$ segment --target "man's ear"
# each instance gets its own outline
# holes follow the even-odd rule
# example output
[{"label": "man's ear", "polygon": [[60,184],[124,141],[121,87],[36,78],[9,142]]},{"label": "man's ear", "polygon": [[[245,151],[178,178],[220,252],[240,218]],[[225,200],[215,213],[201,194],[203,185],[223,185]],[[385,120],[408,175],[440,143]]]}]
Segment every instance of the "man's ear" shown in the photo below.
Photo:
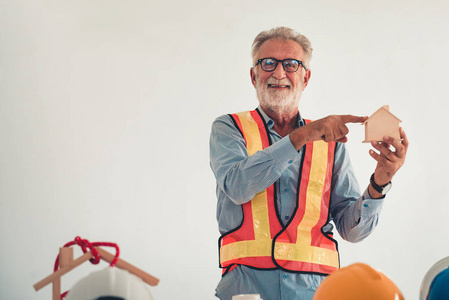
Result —
[{"label": "man's ear", "polygon": [[251,81],[254,87],[256,88],[256,76],[255,72],[254,67],[251,67],[250,69],[250,73]]},{"label": "man's ear", "polygon": [[311,71],[309,68],[305,73],[303,79],[304,85],[303,90],[305,89],[308,84],[309,81],[311,76]]}]

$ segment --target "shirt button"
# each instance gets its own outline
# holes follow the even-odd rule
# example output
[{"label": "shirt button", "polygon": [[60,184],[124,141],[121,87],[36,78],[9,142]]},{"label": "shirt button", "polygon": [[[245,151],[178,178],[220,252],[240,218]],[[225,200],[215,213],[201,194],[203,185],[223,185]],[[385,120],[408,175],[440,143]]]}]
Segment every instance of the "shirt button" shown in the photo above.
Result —
[{"label": "shirt button", "polygon": [[293,163],[293,160],[289,160],[288,163],[291,164]]},{"label": "shirt button", "polygon": [[369,207],[369,205],[367,204],[362,205],[365,207]]},{"label": "shirt button", "polygon": [[283,218],[285,218],[285,220],[289,220],[289,216],[287,215]]},{"label": "shirt button", "polygon": [[273,125],[274,122],[271,120],[269,120],[268,123],[269,126]]},{"label": "shirt button", "polygon": [[289,189],[288,191],[288,188],[285,188],[284,191],[286,193],[288,193]]},{"label": "shirt button", "polygon": [[285,273],[283,276],[284,279],[287,279],[288,277],[287,273],[286,275]]}]

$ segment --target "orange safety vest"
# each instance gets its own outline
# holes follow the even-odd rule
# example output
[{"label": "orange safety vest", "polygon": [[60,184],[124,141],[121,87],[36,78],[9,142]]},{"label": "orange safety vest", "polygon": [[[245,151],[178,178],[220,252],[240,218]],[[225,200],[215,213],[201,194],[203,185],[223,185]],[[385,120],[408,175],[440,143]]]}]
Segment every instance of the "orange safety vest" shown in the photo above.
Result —
[{"label": "orange safety vest", "polygon": [[[329,222],[329,214],[331,183],[335,146],[335,142],[316,141],[305,144],[303,162],[299,178],[298,197],[295,211],[289,222],[283,227],[276,208],[275,184],[256,194],[252,200],[242,205],[243,213],[243,221],[240,226],[222,235],[219,240],[220,267],[224,269],[224,275],[239,264],[261,269],[281,269],[292,272],[306,273],[329,274],[339,268],[339,256],[337,248],[337,243],[332,237],[332,233],[324,233],[321,228]],[[244,138],[249,156],[269,146],[270,141],[265,123],[258,110],[233,114],[231,116]]]}]

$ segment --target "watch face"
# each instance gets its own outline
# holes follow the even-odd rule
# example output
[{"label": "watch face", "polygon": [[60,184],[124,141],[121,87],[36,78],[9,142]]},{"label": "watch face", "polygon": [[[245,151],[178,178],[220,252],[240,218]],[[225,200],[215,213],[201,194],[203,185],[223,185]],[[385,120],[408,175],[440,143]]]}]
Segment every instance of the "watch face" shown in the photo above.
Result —
[{"label": "watch face", "polygon": [[382,191],[383,196],[384,195],[390,190],[392,186],[391,182],[385,186]]}]

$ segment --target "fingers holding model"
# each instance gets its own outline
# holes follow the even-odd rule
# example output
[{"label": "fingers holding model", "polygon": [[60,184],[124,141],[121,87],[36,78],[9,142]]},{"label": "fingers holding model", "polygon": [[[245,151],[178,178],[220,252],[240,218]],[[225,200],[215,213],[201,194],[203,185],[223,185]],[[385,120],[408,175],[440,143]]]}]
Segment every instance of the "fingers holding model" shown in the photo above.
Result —
[{"label": "fingers holding model", "polygon": [[391,137],[384,137],[384,142],[371,142],[371,144],[375,149],[379,151],[378,154],[375,150],[370,150],[370,154],[377,162],[377,164],[374,175],[374,179],[375,183],[381,186],[386,184],[391,181],[392,178],[399,169],[401,168],[405,161],[407,151],[409,144],[407,137],[403,129],[400,127],[400,139],[395,139]]}]

